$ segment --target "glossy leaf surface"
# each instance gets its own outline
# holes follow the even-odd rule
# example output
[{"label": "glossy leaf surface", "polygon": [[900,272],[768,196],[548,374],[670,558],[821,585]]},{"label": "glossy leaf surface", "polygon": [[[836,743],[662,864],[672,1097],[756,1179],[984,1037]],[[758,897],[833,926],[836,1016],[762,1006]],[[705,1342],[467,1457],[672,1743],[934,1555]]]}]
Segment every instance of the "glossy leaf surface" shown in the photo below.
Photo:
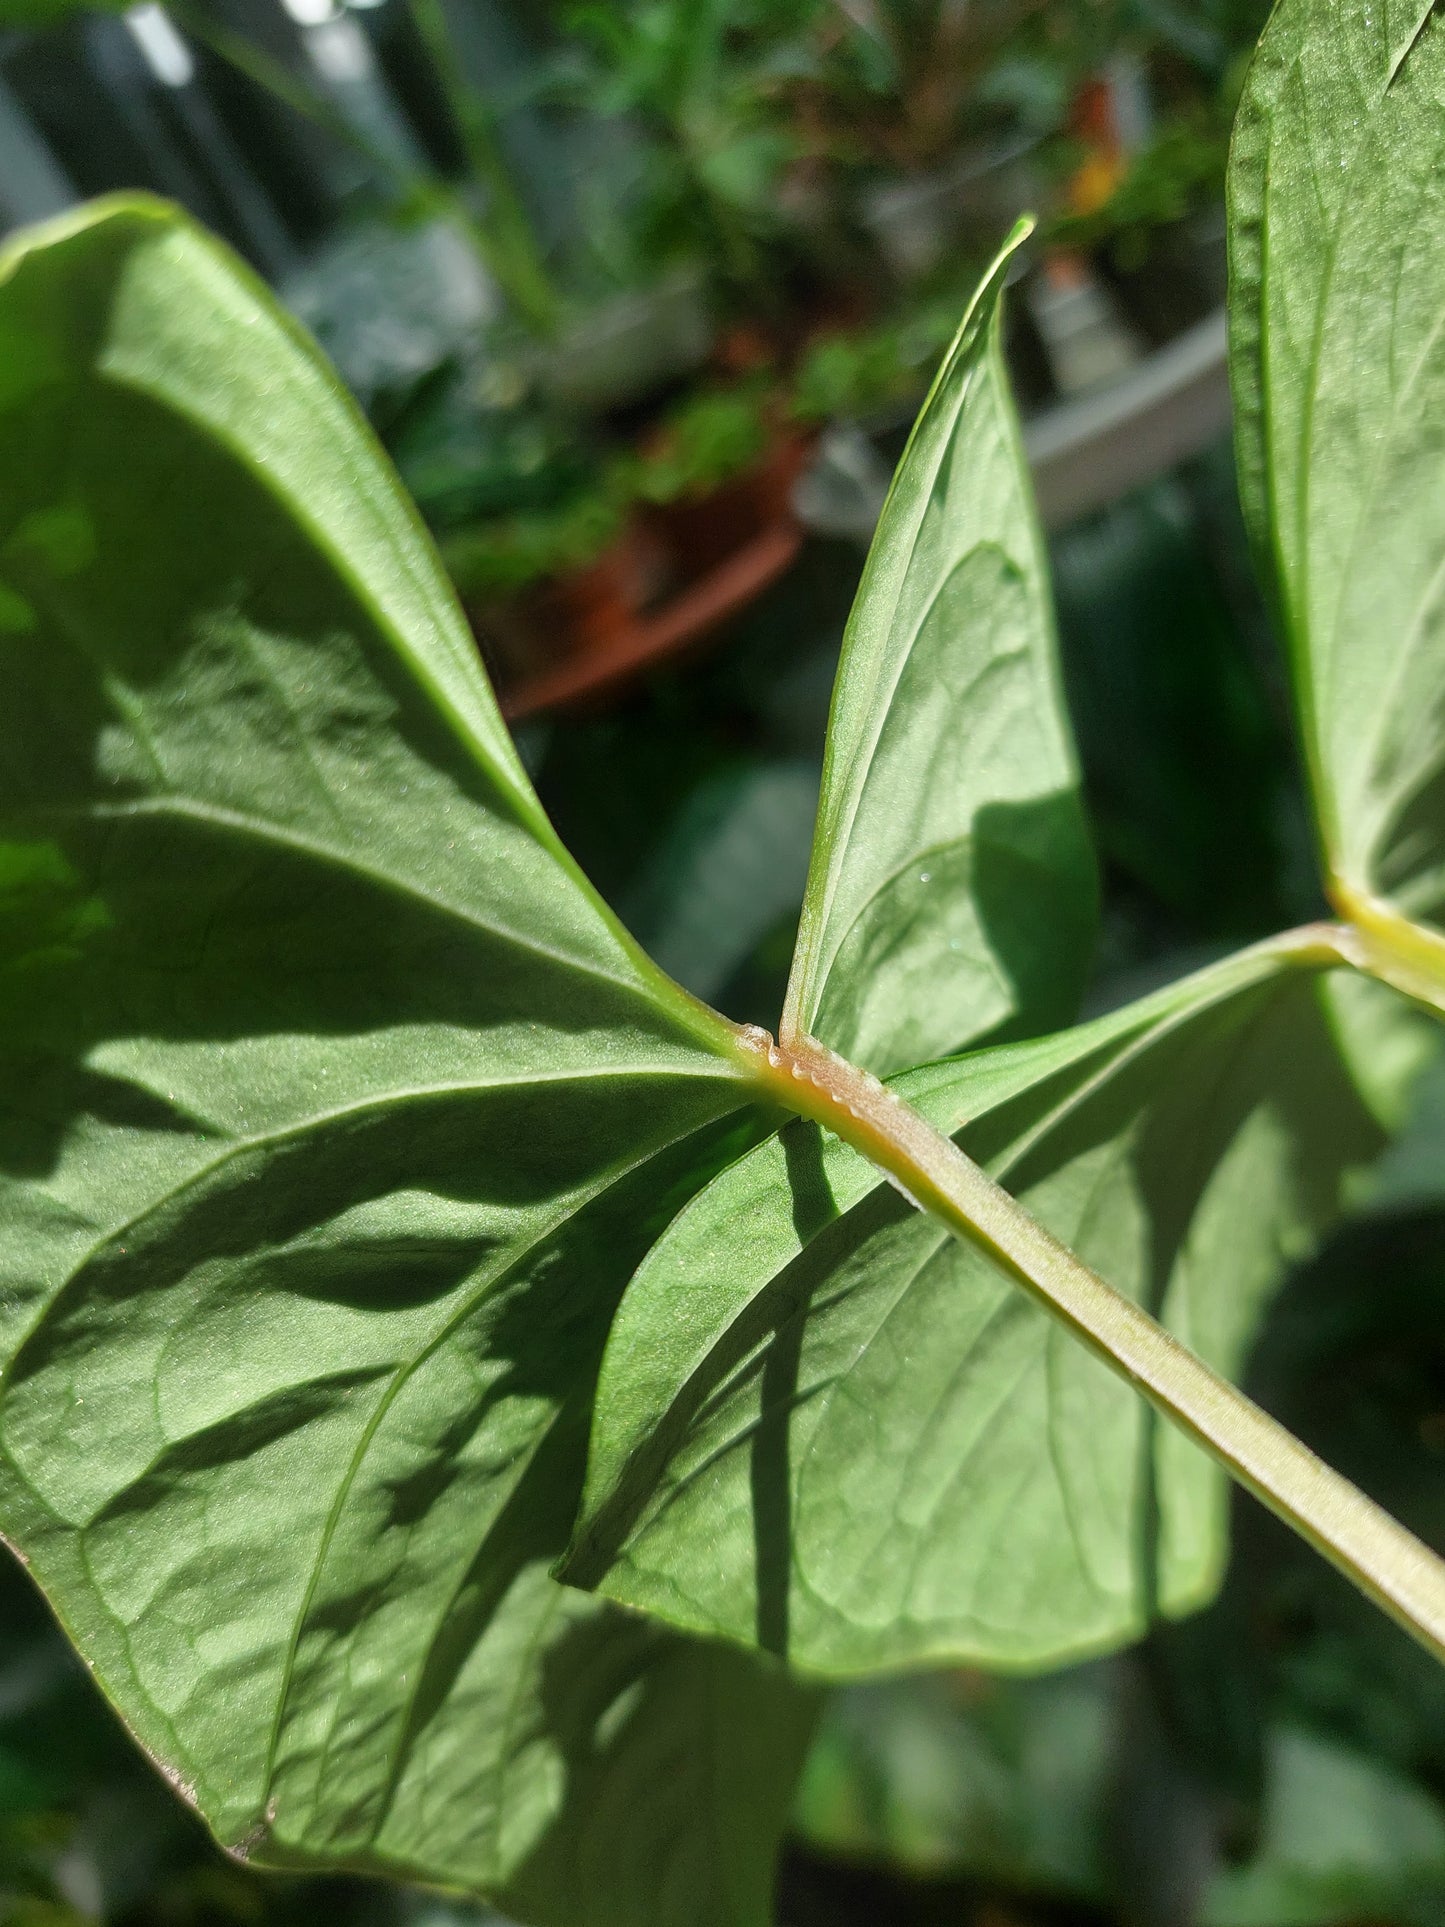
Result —
[{"label": "glossy leaf surface", "polygon": [[1233,276],[1232,353],[1241,477],[1247,512],[1276,577],[1327,862],[1346,887],[1392,896],[1411,914],[1438,917],[1445,891],[1445,492],[1440,485],[1445,429],[1445,20],[1425,1],[1283,0],[1261,43],[1238,116],[1231,172]]},{"label": "glossy leaf surface", "polygon": [[1033,1034],[1070,1021],[1089,961],[1096,884],[1058,678],[1047,570],[1003,361],[999,324],[1003,283],[1023,228],[1010,241],[977,295],[924,407],[885,506],[847,633],[833,702],[817,831],[789,997],[789,1024],[881,1076],[915,1065],[1020,1022]]},{"label": "glossy leaf surface", "polygon": [[[800,1121],[743,1158],[688,1205],[644,1263],[625,1295],[603,1359],[583,1516],[567,1575],[685,1626],[783,1653],[800,1666],[838,1674],[933,1661],[1039,1665],[1127,1639],[1158,1609],[1176,1615],[1205,1601],[1218,1583],[1224,1555],[1224,1482],[1208,1461],[982,1256],[909,1207],[860,1156]],[[1236,1372],[1282,1262],[1334,1209],[1344,1171],[1380,1143],[1336,1053],[1319,983],[1256,951],[1059,1039],[992,1050],[902,1076],[895,1088],[988,1169],[1085,1262],[1140,1303],[1225,1376]]]},{"label": "glossy leaf surface", "polygon": [[[135,1734],[226,1843],[263,1861],[387,1867],[508,1894],[529,1917],[562,1922],[762,1922],[772,1853],[809,1709],[780,1681],[737,1686],[735,1658],[694,1652],[565,1593],[545,1576],[569,1530],[600,1344],[628,1273],[681,1202],[749,1137],[744,1076],[728,1030],[642,959],[562,853],[519,767],[453,599],[392,476],[330,373],[249,276],[200,232],[155,206],[129,204],[79,216],[20,244],[0,282],[0,1304],[0,1518]],[[720,1781],[756,1726],[775,1729],[767,1770],[692,1798],[671,1754],[690,1746]],[[737,1802],[756,1804],[757,1825],[730,1824]]]}]

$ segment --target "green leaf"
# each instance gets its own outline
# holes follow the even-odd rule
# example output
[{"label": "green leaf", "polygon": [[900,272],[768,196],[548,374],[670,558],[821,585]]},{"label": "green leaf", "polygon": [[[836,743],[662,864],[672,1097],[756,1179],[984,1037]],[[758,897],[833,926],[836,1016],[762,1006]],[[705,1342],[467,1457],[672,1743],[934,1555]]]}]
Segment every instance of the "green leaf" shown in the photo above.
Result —
[{"label": "green leaf", "polygon": [[[510,1909],[570,1927],[633,1927],[640,1923],[773,1923],[774,1860],[814,1726],[820,1697],[744,1652],[684,1639],[618,1611],[598,1617],[590,1601],[547,1581],[581,1635],[566,1659],[576,1679],[569,1697],[542,1688],[541,1705],[563,1725],[571,1783],[568,1798],[544,1844],[505,1896]],[[544,1758],[557,1750],[555,1731],[547,1732]]]},{"label": "green leaf", "polygon": [[1007,1888],[1107,1904],[1109,1831],[1105,1794],[1118,1769],[1113,1668],[1104,1662],[1024,1680],[975,1674],[925,1673],[849,1686],[831,1695],[800,1788],[796,1825],[807,1841],[847,1860],[896,1865],[921,1876],[961,1875]]},{"label": "green leaf", "polygon": [[[806,871],[818,791],[816,767],[806,762],[777,760],[724,769],[697,785],[628,894],[629,920],[659,964],[696,995],[714,1001],[771,930],[795,918]],[[787,945],[780,958],[780,976],[787,966]]]},{"label": "green leaf", "polygon": [[[776,1651],[801,1667],[837,1675],[927,1661],[1039,1666],[1133,1638],[1155,1612],[1183,1614],[1214,1593],[1225,1556],[1225,1484],[1211,1463],[1010,1282],[984,1253],[908,1207],[861,1157],[809,1123],[794,1122],[720,1176],[681,1213],[628,1286],[603,1359],[581,1523],[565,1576],[689,1628]],[[1334,1210],[1346,1169],[1376,1151],[1381,1139],[1338,1059],[1319,985],[1262,948],[1064,1037],[986,1051],[902,1076],[895,1090],[1001,1180],[1046,1227],[1227,1377],[1238,1369],[1282,1263]]]},{"label": "green leaf", "polygon": [[884,1076],[1009,1028],[1032,1034],[1071,1020],[1087,965],[1095,911],[1095,877],[1058,677],[1046,565],[1001,352],[1000,302],[1010,260],[1029,227],[1018,226],[977,294],[913,432],[882,516],[847,633],[832,708],[819,817],[785,1024]]},{"label": "green leaf", "polygon": [[[681,1202],[757,1133],[733,1033],[651,967],[574,870],[527,785],[435,556],[368,433],[320,357],[225,251],[159,205],[123,202],[24,237],[0,265],[0,680],[0,1354],[0,1521],[138,1739],[227,1844],[262,1861],[389,1868],[520,1897],[530,1917],[561,1922],[758,1924],[807,1704],[771,1675],[737,1687],[735,1661],[698,1654],[567,1595],[546,1577],[571,1524],[600,1347],[626,1277]],[[698,1837],[711,1803],[687,1799],[664,1745],[691,1744],[724,1780],[739,1758],[743,1711],[776,1727],[775,1762],[719,1797],[726,1838]],[[677,1865],[688,1889],[660,1880],[643,1908],[637,1868]],[[729,1803],[771,1808],[752,1832],[728,1824]]]},{"label": "green leaf", "polygon": [[1261,43],[1239,111],[1231,169],[1232,353],[1242,491],[1258,545],[1272,557],[1326,860],[1347,894],[1388,896],[1412,916],[1439,917],[1445,898],[1445,497],[1439,485],[1445,393],[1445,259],[1439,245],[1445,206],[1445,24],[1428,0],[1282,0]]},{"label": "green leaf", "polygon": [[0,28],[42,29],[53,26],[77,13],[120,13],[126,10],[129,0],[0,0]]},{"label": "green leaf", "polygon": [[1341,1919],[1386,1918],[1404,1923],[1436,1921],[1445,1902],[1445,1815],[1425,1791],[1389,1765],[1297,1727],[1283,1726],[1272,1737],[1263,1836],[1256,1852],[1245,1865],[1223,1872],[1212,1885],[1200,1915],[1204,1927],[1334,1927]]}]

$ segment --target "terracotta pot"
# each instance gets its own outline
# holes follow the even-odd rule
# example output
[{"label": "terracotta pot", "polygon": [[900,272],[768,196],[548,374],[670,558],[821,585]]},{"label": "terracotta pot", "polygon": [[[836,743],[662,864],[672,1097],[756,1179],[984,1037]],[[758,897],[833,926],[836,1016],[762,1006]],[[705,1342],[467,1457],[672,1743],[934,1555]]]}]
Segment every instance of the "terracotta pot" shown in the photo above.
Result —
[{"label": "terracotta pot", "polygon": [[580,655],[503,689],[503,712],[514,721],[552,708],[585,705],[602,699],[651,666],[694,646],[726,624],[790,569],[802,544],[802,531],[795,522],[778,522],[633,625],[615,645]]},{"label": "terracotta pot", "polygon": [[811,440],[798,432],[779,432],[769,450],[755,466],[705,495],[681,499],[654,511],[652,520],[684,580],[690,581],[721,565],[770,527],[793,523],[791,491],[808,455]]},{"label": "terracotta pot", "polygon": [[[504,711],[512,719],[596,699],[717,630],[788,570],[801,547],[802,531],[790,504],[793,485],[811,450],[811,438],[792,430],[779,434],[764,458],[743,475],[703,498],[652,511],[598,562],[506,604],[475,612],[477,632],[496,672]],[[661,603],[654,592],[664,579],[670,587]]]},{"label": "terracotta pot", "polygon": [[632,632],[656,577],[655,547],[637,525],[629,525],[616,542],[592,563],[512,595],[473,605],[469,611],[482,650],[500,684],[516,683],[578,657],[612,650]]}]

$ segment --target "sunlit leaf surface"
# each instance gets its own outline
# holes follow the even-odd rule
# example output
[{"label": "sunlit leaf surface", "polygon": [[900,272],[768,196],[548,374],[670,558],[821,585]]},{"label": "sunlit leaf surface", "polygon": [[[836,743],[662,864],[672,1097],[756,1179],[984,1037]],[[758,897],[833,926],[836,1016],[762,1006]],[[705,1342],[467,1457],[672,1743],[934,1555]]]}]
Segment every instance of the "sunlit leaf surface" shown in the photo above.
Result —
[{"label": "sunlit leaf surface", "polygon": [[1264,35],[1239,112],[1231,173],[1232,351],[1242,489],[1258,544],[1276,576],[1327,862],[1347,887],[1393,896],[1410,914],[1439,918],[1445,889],[1445,343],[1445,19],[1424,0],[1285,0]]},{"label": "sunlit leaf surface", "polygon": [[1020,230],[1006,247],[972,304],[912,436],[884,510],[847,632],[832,710],[817,833],[789,999],[791,1022],[878,1075],[890,1075],[1000,1030],[1032,1035],[1070,1020],[1088,964],[1095,906],[1095,876],[1059,685],[1046,563],[1003,361],[999,303]]},{"label": "sunlit leaf surface", "polygon": [[615,1300],[654,1235],[703,1179],[750,1140],[732,1034],[641,959],[559,849],[515,758],[459,614],[408,505],[329,370],[222,249],[164,210],[133,204],[81,216],[20,244],[0,282],[0,1319],[0,1520],[137,1737],[227,1844],[262,1861],[389,1868],[511,1895],[528,1917],[570,1923],[758,1923],[809,1707],[781,1680],[599,1610],[546,1577],[573,1516],[592,1380]]},{"label": "sunlit leaf surface", "polygon": [[[907,1205],[860,1156],[799,1121],[742,1159],[691,1202],[649,1256],[624,1297],[603,1362],[583,1519],[568,1575],[693,1629],[760,1646],[830,1674],[946,1659],[1033,1666],[1124,1641],[1155,1613],[1184,1613],[1212,1595],[1225,1559],[1224,1481],[1201,1454],[983,1257]],[[1339,1061],[1318,981],[1250,952],[1140,1004],[1056,1039],[987,1051],[902,1076],[896,1088],[989,1169],[1075,1252],[1225,1374],[1236,1374],[1282,1264],[1335,1209],[1342,1175],[1380,1142]]]}]

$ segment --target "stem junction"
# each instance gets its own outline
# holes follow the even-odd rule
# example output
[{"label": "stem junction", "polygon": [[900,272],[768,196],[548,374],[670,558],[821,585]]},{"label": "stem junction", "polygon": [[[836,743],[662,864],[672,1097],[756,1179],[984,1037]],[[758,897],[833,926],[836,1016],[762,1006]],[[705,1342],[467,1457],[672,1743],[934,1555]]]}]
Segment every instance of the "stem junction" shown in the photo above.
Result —
[{"label": "stem junction", "polygon": [[[1030,1295],[1435,1655],[1445,1661],[1445,1562],[1074,1254],[961,1150],[885,1085],[806,1035],[775,1041],[765,1032],[750,1029],[741,1040],[757,1056],[761,1081],[775,1102],[817,1122],[865,1156],[917,1205],[988,1256]],[[1321,924],[1273,941],[1283,963],[1310,968],[1361,966],[1355,931]]]}]

